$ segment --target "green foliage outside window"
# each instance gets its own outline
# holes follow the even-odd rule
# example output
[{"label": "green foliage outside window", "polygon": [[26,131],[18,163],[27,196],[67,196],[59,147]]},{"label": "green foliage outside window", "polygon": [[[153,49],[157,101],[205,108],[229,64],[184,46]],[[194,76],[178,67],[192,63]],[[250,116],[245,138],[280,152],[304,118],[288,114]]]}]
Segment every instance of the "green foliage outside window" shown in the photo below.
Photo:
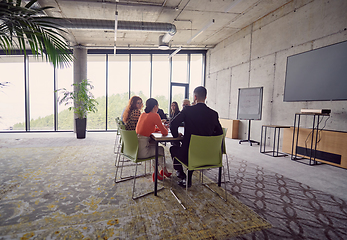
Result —
[{"label": "green foliage outside window", "polygon": [[[129,99],[128,93],[124,93],[120,94],[114,94],[108,97],[108,129],[116,129],[115,118],[121,116],[123,110],[128,103]],[[99,102],[98,111],[94,113],[92,112],[88,114],[87,119],[87,129],[92,130],[100,129],[105,131],[106,103],[106,97],[104,96],[96,99],[97,102]],[[73,112],[66,109],[58,113],[58,130],[73,130],[74,119],[73,118]],[[54,119],[53,114],[44,117],[40,117],[36,119],[31,119],[30,124],[30,130],[52,130],[53,122]],[[158,100],[160,107],[165,111],[163,112],[168,113],[168,100],[165,96],[161,95],[162,96],[154,96]],[[21,130],[25,129],[25,123],[18,123],[13,126],[13,130]],[[147,99],[142,92],[136,94],[134,93],[130,96],[136,95],[140,96],[143,100],[144,104]],[[173,99],[177,99],[180,97],[175,95]]]}]

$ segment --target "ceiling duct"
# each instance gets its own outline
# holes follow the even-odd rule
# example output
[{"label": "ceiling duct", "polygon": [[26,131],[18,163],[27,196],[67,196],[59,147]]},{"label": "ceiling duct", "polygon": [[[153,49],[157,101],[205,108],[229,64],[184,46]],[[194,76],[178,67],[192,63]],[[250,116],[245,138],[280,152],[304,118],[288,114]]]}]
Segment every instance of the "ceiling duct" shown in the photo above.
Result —
[{"label": "ceiling duct", "polygon": [[169,46],[167,42],[163,42],[163,40],[162,40],[164,36],[165,35],[161,35],[160,37],[159,35],[159,49],[164,50],[168,50],[169,48]]},{"label": "ceiling duct", "polygon": [[[117,29],[120,31],[136,31],[159,32],[165,32],[165,34],[159,37],[159,43],[168,43],[175,34],[176,32],[176,28],[174,24],[168,23],[146,22],[124,21],[118,21]],[[106,20],[84,19],[77,19],[73,18],[71,19],[54,19],[50,20],[64,28],[73,29],[91,29],[110,30],[114,31],[115,27],[115,20]]]}]

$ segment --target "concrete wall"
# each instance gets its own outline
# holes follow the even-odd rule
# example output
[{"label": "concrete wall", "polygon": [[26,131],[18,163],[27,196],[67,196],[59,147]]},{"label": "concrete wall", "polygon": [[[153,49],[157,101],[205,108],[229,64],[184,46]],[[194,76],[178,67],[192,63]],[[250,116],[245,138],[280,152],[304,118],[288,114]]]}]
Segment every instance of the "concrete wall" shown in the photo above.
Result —
[{"label": "concrete wall", "polygon": [[[206,86],[208,90],[207,104],[218,112],[221,118],[237,119],[237,110],[238,88],[255,87],[264,86],[263,107],[262,121],[252,121],[251,134],[251,139],[260,141],[261,125],[265,124],[288,125],[293,126],[294,114],[302,108],[327,108],[332,110],[331,118],[327,121],[325,129],[347,131],[347,101],[292,102],[283,102],[284,87],[287,57],[291,55],[333,44],[347,40],[347,0],[294,0],[262,18],[223,41],[207,53],[207,67]],[[239,138],[247,139],[248,121],[240,121]],[[312,118],[303,117],[301,127],[312,127]]]}]

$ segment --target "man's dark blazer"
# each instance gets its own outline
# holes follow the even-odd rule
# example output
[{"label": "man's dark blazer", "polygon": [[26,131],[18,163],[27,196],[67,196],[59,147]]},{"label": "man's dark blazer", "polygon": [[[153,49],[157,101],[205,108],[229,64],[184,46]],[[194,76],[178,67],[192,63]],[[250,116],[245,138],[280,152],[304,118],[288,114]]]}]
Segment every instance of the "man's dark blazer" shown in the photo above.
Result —
[{"label": "man's dark blazer", "polygon": [[161,119],[167,119],[167,117],[163,110],[162,109],[158,109],[157,113],[158,113]]},{"label": "man's dark blazer", "polygon": [[173,137],[178,137],[178,128],[183,121],[185,126],[184,131],[184,136],[182,142],[181,151],[180,149],[182,160],[184,161],[188,159],[188,151],[190,140],[192,134],[202,136],[212,136],[219,135],[223,134],[223,130],[219,121],[218,113],[208,107],[203,103],[197,103],[196,105],[190,106],[186,106],[171,122],[170,127]]}]

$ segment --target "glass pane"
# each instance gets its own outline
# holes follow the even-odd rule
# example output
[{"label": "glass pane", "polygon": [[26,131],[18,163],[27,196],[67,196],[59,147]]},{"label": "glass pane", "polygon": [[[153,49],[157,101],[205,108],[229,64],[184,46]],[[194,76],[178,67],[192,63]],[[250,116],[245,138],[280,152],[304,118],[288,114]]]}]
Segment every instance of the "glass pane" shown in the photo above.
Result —
[{"label": "glass pane", "polygon": [[[65,130],[73,131],[74,129],[74,117],[73,110],[69,111],[67,108],[71,106],[65,106],[64,103],[57,106],[58,110],[58,130]],[[72,86],[73,80],[73,66],[68,67],[70,68],[59,68],[56,70],[57,84],[57,89],[60,89],[65,88],[69,91],[73,90]],[[62,95],[58,91],[58,100]]]},{"label": "glass pane", "polygon": [[115,120],[116,117],[121,117],[122,111],[126,106],[129,100],[128,90],[129,88],[129,55],[109,55],[109,79],[108,77],[109,82],[108,87],[109,85],[108,92],[108,129],[116,129],[116,125]]},{"label": "glass pane", "polygon": [[88,113],[87,120],[87,130],[97,129],[101,129],[106,130],[106,55],[88,55],[87,59],[87,71],[88,71],[87,75],[89,80],[94,87],[95,88],[91,91],[99,104],[97,107],[98,111],[95,113]]},{"label": "glass pane", "polygon": [[172,57],[172,82],[181,83],[188,83],[188,82],[187,61],[188,57],[186,54],[182,55],[176,55]]},{"label": "glass pane", "polygon": [[203,54],[191,54],[190,71],[190,92],[191,92],[198,86],[202,86],[203,84],[203,75]]},{"label": "glass pane", "polygon": [[150,55],[132,55],[131,60],[131,86],[130,88],[131,92],[131,96],[136,95],[140,96],[142,99],[144,103],[150,96],[150,73],[151,69],[150,62]]},{"label": "glass pane", "polygon": [[178,104],[180,110],[182,110],[182,103],[185,98],[185,87],[179,86],[172,86],[172,102],[176,101]]},{"label": "glass pane", "polygon": [[24,60],[23,56],[0,56],[0,68],[1,78],[0,82],[3,83],[10,82],[4,86],[2,84],[0,90],[0,130],[25,130],[25,103],[24,80]]},{"label": "glass pane", "polygon": [[152,93],[152,97],[158,100],[159,105],[161,109],[163,109],[165,113],[169,113],[169,79],[170,70],[169,67],[169,62],[168,55],[153,55],[152,61],[153,59],[152,67],[153,65]]},{"label": "glass pane", "polygon": [[30,130],[54,130],[54,68],[50,63],[43,60],[39,58],[33,57],[29,57],[29,88],[30,110]]}]

